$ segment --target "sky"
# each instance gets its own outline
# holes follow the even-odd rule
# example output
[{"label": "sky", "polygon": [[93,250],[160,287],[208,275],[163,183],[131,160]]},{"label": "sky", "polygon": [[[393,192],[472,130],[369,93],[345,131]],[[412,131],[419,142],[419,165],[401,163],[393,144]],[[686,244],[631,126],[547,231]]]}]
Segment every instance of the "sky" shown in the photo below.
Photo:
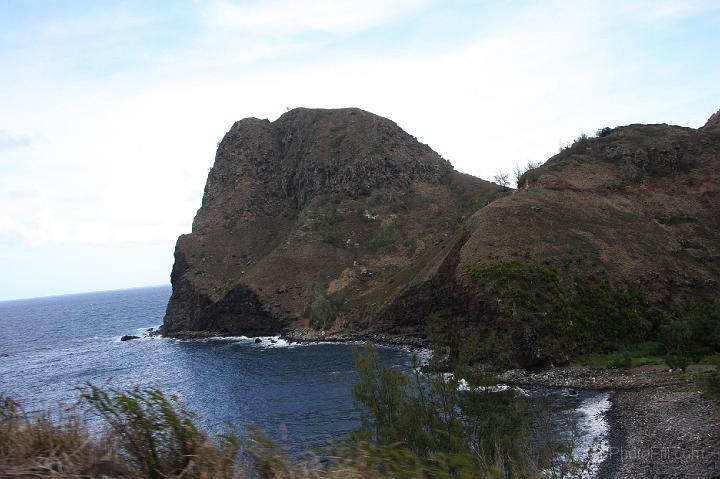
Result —
[{"label": "sky", "polygon": [[291,107],[358,107],[389,118],[452,162],[457,170],[487,179],[518,164],[545,160],[582,132],[633,123],[667,123],[699,128],[720,106],[720,3],[715,0],[578,1],[288,0],[243,1],[215,0],[122,1],[0,0],[0,300],[154,285],[168,284],[176,236],[189,232],[219,140],[235,121],[249,116],[273,120]]}]

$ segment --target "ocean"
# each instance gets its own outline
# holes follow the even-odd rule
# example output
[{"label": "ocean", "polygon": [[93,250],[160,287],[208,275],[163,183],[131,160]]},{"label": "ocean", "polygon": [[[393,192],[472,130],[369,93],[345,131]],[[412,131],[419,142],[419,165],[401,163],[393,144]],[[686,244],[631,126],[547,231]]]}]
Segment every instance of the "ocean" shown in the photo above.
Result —
[{"label": "ocean", "polygon": [[[17,400],[28,414],[35,414],[59,403],[71,404],[78,400],[78,387],[88,382],[113,388],[156,387],[176,395],[201,418],[201,422],[210,432],[223,433],[229,424],[241,430],[246,425],[257,426],[292,450],[327,445],[330,437],[339,439],[359,423],[359,410],[353,406],[350,388],[356,377],[351,346],[340,344],[290,344],[277,338],[264,338],[260,344],[249,338],[236,338],[187,341],[153,337],[121,342],[120,337],[127,334],[143,336],[148,328],[156,328],[161,324],[170,291],[169,286],[0,302],[0,392]],[[390,367],[410,368],[411,354],[404,349],[379,347],[378,353],[383,362]]]},{"label": "ocean", "polygon": [[[223,433],[230,427],[241,431],[244,426],[257,426],[291,452],[301,452],[340,439],[359,424],[360,410],[354,406],[350,389],[357,376],[354,367],[353,346],[346,344],[296,344],[277,338],[262,338],[260,344],[249,338],[221,338],[187,341],[147,336],[148,329],[161,325],[170,290],[168,286],[0,302],[0,393],[17,400],[28,414],[37,414],[61,403],[77,403],[79,387],[89,382],[109,388],[156,387],[178,396],[189,409],[197,413],[203,426],[211,433]],[[556,390],[521,391],[534,400],[542,400],[561,435],[569,421],[577,424],[579,432],[575,454],[580,458],[591,446],[601,454],[592,461],[599,464],[607,451],[608,425],[605,416],[610,405],[608,393]],[[376,347],[379,357],[386,366],[411,370],[412,352],[402,348]],[[142,338],[121,343],[120,337],[128,334]]]}]

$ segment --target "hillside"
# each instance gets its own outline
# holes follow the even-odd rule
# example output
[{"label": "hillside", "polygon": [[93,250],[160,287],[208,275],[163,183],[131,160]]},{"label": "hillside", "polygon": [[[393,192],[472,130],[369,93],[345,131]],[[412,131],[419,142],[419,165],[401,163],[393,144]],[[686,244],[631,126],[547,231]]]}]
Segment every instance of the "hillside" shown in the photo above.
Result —
[{"label": "hillside", "polygon": [[173,336],[286,334],[308,338],[307,331],[327,331],[327,337],[349,332],[423,336],[429,317],[446,333],[471,330],[485,340],[478,348],[498,362],[530,366],[561,362],[583,352],[617,347],[618,341],[640,341],[658,333],[664,315],[717,297],[720,272],[720,118],[717,113],[700,129],[663,125],[632,125],[604,130],[598,138],[582,138],[521,178],[519,190],[510,192],[491,183],[453,171],[451,164],[388,120],[357,109],[329,110],[295,109],[274,121],[247,119],[235,123],[220,145],[191,234],[179,237],[172,276],[173,290],[162,332]]},{"label": "hillside", "polygon": [[464,316],[477,323],[485,332],[509,330],[515,351],[524,351],[523,363],[560,361],[588,349],[612,348],[626,340],[638,342],[658,334],[665,315],[718,298],[720,274],[720,127],[710,123],[700,130],[664,125],[630,125],[603,132],[601,137],[580,140],[522,177],[520,190],[479,210],[468,222],[470,236],[459,252],[457,295],[466,298]]}]

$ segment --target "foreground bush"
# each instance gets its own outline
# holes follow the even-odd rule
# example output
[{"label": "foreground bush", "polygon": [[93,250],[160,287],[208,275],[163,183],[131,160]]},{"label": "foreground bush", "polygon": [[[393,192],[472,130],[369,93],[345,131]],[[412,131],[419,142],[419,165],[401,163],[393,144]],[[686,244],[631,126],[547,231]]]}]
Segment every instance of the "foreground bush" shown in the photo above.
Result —
[{"label": "foreground bush", "polygon": [[95,412],[101,416],[109,427],[108,436],[112,438],[126,461],[145,478],[156,479],[178,476],[234,477],[234,459],[240,447],[239,440],[233,435],[221,436],[212,441],[197,428],[195,415],[185,410],[174,396],[167,397],[159,390],[134,388],[127,391],[105,391],[91,384],[81,390],[81,397],[90,404]]}]

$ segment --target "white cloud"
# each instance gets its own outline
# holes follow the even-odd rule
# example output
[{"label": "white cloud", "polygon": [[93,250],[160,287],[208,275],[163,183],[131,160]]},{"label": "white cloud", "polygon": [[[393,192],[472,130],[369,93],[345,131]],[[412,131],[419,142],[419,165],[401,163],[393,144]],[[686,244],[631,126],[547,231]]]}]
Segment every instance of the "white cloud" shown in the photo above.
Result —
[{"label": "white cloud", "polygon": [[720,4],[714,0],[641,0],[633,2],[621,2],[617,6],[622,14],[626,15],[630,15],[632,19],[647,23],[666,22],[668,21],[673,22],[685,16],[720,9]]},{"label": "white cloud", "polygon": [[17,148],[29,146],[34,143],[38,141],[36,138],[31,137],[27,135],[10,133],[6,131],[0,130],[0,150]]},{"label": "white cloud", "polygon": [[59,18],[55,17],[46,19],[38,23],[37,28],[33,33],[53,40],[64,39],[70,37],[83,37],[121,33],[130,30],[148,26],[158,19],[148,15],[148,12],[136,13],[121,5],[111,6],[102,6],[98,5],[84,10],[79,14],[75,12],[71,15]]},{"label": "white cloud", "polygon": [[32,242],[33,240],[35,231],[18,222],[14,217],[7,215],[0,215],[0,238],[9,239],[16,239],[18,238],[26,242]]},{"label": "white cloud", "polygon": [[250,29],[255,31],[289,33],[319,32],[339,34],[345,34],[379,25],[389,20],[416,10],[431,2],[427,0],[395,0],[390,2],[382,0],[367,0],[360,2],[353,0],[307,0],[303,1],[285,0],[267,0],[242,3],[221,0],[213,3],[204,12],[206,19],[211,26]]}]

